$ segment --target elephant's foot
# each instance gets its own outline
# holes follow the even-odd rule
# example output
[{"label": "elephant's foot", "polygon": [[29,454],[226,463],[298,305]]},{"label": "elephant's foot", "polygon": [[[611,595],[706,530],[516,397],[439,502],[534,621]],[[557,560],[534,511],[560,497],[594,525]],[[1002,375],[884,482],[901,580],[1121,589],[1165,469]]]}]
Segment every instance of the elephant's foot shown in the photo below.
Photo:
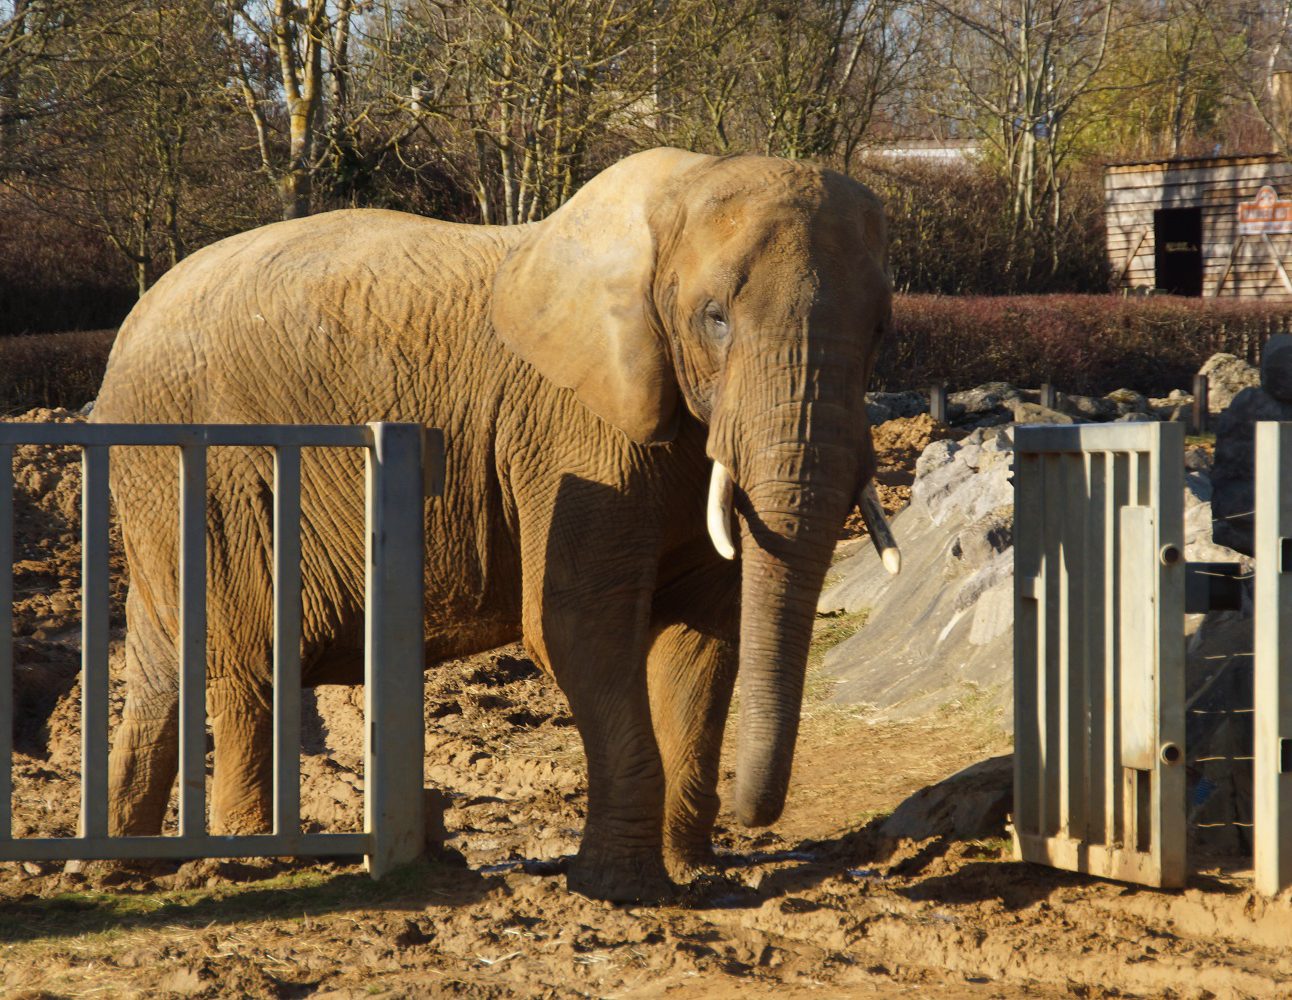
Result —
[{"label": "elephant's foot", "polygon": [[675,841],[668,844],[665,851],[665,857],[667,868],[673,879],[680,883],[686,883],[703,876],[718,874],[725,866],[716,853],[709,839],[705,838],[681,843]]},{"label": "elephant's foot", "polygon": [[269,802],[260,796],[256,796],[252,800],[231,804],[217,800],[213,802],[211,822],[212,833],[217,835],[236,836],[269,833],[272,829],[272,811]]},{"label": "elephant's foot", "polygon": [[669,878],[659,851],[635,851],[629,854],[591,851],[585,848],[569,863],[566,874],[568,890],[589,898],[617,902],[656,903],[665,902],[676,897],[678,889]]}]

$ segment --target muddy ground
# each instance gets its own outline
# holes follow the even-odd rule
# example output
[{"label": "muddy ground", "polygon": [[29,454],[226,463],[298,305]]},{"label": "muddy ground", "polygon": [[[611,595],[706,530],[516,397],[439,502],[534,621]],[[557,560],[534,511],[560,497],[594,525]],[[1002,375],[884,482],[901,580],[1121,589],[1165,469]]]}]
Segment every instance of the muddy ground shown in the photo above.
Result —
[{"label": "muddy ground", "polygon": [[[536,997],[1261,997],[1292,996],[1292,902],[1255,898],[1243,873],[1210,867],[1181,892],[1154,892],[1042,869],[1010,861],[1002,817],[977,841],[948,836],[936,813],[919,839],[884,837],[882,819],[910,795],[973,764],[1009,753],[1009,742],[986,709],[972,699],[910,724],[883,723],[828,701],[829,681],[811,674],[789,807],[772,830],[744,831],[723,815],[718,838],[728,868],[665,906],[618,906],[570,895],[559,873],[560,859],[577,849],[586,789],[581,749],[563,698],[516,646],[440,666],[426,676],[426,784],[444,790],[446,837],[435,858],[374,884],[352,859],[156,864],[0,864],[0,995],[11,997],[166,996],[338,997],[401,996]],[[17,460],[18,592],[15,608],[20,701],[15,766],[15,834],[74,834],[80,745],[76,671],[79,557],[74,529],[78,486],[73,457],[20,453]],[[356,829],[361,815],[361,697],[357,689],[330,687],[304,695],[303,806],[310,829]],[[898,425],[881,436],[881,495],[888,507],[904,503],[902,474],[934,428]],[[822,620],[818,653],[863,621]],[[968,796],[967,785],[951,783],[950,805]]]}]

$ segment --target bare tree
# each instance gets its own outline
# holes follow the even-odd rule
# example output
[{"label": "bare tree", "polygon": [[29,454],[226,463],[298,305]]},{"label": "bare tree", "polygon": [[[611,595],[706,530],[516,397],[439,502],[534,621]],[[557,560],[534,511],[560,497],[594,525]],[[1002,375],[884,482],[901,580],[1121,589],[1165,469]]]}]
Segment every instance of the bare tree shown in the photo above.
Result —
[{"label": "bare tree", "polygon": [[952,84],[939,98],[942,112],[978,136],[1000,163],[1010,185],[1010,215],[1020,240],[1031,240],[1047,227],[1052,235],[1061,222],[1065,164],[1084,122],[1080,116],[1080,102],[1102,86],[1116,0],[925,0],[942,27]]},{"label": "bare tree", "polygon": [[[223,35],[243,104],[256,133],[261,170],[279,190],[285,220],[310,214],[313,182],[331,148],[319,138],[326,74],[332,81],[330,130],[339,137],[348,119],[349,41],[356,0],[268,0],[262,3],[228,0],[213,5],[215,21]],[[260,70],[260,61],[267,57],[277,66],[277,74],[271,83]],[[279,135],[285,131],[285,149]]]}]

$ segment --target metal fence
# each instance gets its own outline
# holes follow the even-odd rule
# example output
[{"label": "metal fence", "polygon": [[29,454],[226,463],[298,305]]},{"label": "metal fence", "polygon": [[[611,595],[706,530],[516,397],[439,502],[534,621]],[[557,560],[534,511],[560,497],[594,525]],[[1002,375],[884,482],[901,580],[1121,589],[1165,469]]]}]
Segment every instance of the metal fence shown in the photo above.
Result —
[{"label": "metal fence", "polygon": [[[423,496],[440,492],[443,472],[443,437],[416,424],[375,423],[364,426],[0,424],[0,860],[175,858],[364,854],[373,877],[422,854],[424,838],[423,777]],[[108,835],[109,453],[110,447],[178,447],[180,483],[179,774],[178,835],[114,837]],[[13,448],[23,444],[76,447],[82,449],[82,774],[79,836],[73,837],[12,837],[13,637]],[[273,832],[241,836],[212,836],[206,826],[206,468],[210,447],[268,447],[274,452],[273,547]],[[300,820],[301,454],[302,448],[364,448],[366,457],[365,731],[365,830],[353,833],[302,833]]]},{"label": "metal fence", "polygon": [[1058,867],[1157,886],[1178,886],[1185,878],[1184,659],[1185,570],[1183,550],[1183,425],[1157,422],[1127,425],[1018,427],[1015,435],[1015,844],[1018,857]]}]

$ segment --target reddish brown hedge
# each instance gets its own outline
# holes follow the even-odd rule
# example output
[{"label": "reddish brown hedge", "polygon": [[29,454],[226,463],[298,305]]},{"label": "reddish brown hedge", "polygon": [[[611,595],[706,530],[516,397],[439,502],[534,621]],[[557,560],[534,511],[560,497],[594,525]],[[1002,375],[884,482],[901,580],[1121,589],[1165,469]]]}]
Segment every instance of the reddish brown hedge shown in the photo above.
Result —
[{"label": "reddish brown hedge", "polygon": [[1004,297],[910,296],[897,296],[894,305],[894,327],[877,364],[874,387],[890,391],[946,382],[953,391],[997,380],[1030,387],[1049,382],[1071,393],[1103,393],[1122,386],[1153,394],[1189,387],[1192,375],[1211,354],[1223,351],[1257,362],[1260,344],[1271,334],[1292,331],[1292,304],[1264,304],[1257,300],[1206,300],[1163,296],[1067,295]]}]

